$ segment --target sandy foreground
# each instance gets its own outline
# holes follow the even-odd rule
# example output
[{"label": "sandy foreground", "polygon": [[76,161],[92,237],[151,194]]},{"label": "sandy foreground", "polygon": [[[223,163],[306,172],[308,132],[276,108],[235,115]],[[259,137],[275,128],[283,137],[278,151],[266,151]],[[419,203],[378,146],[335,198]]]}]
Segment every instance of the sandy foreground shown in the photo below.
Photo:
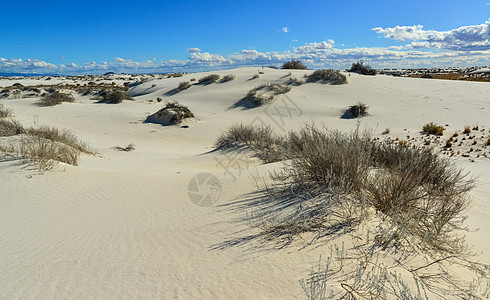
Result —
[{"label": "sandy foreground", "polygon": [[[490,83],[373,76],[348,75],[348,84],[338,86],[315,84],[296,86],[269,106],[246,109],[240,101],[250,89],[267,82],[286,82],[288,73],[299,79],[312,71],[264,69],[259,78],[251,79],[258,72],[258,68],[241,68],[210,73],[188,74],[178,78],[152,80],[129,89],[135,100],[113,105],[96,103],[87,96],[78,96],[76,102],[50,107],[38,107],[38,98],[0,99],[0,103],[12,109],[17,119],[27,127],[34,123],[70,129],[100,154],[93,156],[83,154],[77,167],[61,164],[55,169],[43,174],[17,160],[0,160],[0,299],[152,299],[305,299],[299,280],[306,277],[312,265],[328,252],[325,243],[304,247],[307,242],[296,242],[280,249],[260,240],[238,245],[214,246],[252,231],[249,226],[241,221],[248,211],[235,204],[251,197],[257,189],[252,177],[280,167],[279,163],[264,165],[256,158],[245,155],[239,157],[214,150],[213,145],[220,134],[234,123],[271,125],[277,133],[285,133],[311,122],[347,132],[355,129],[357,120],[340,118],[347,107],[361,101],[369,106],[369,115],[361,120],[360,129],[371,129],[375,136],[411,141],[422,140],[421,127],[430,121],[447,126],[443,140],[466,126],[479,126],[478,138],[490,135]],[[469,157],[455,156],[456,162],[478,180],[471,194],[473,200],[468,212],[467,225],[473,230],[467,234],[467,242],[481,253],[479,261],[490,264],[490,242],[487,231],[490,225],[490,147],[479,143]],[[144,123],[145,118],[165,105],[156,101],[157,97],[187,105],[196,116],[196,120],[187,121],[188,128]],[[197,174],[214,175],[219,181],[222,190],[209,191],[216,203],[209,207],[197,206],[189,184]],[[220,75],[235,74],[237,79],[229,82],[194,86],[175,95],[167,96],[180,82],[216,73]],[[27,80],[0,80],[0,88],[17,82],[27,85],[44,83]],[[115,151],[113,146],[125,146],[132,142],[136,150],[129,152]],[[380,135],[386,128],[390,128],[390,134]]]}]

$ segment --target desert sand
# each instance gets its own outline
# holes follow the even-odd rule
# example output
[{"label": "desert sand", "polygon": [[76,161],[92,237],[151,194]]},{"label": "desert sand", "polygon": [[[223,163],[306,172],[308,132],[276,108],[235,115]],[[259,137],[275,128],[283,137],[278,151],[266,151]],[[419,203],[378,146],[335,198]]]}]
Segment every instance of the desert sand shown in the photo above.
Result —
[{"label": "desert sand", "polygon": [[[369,115],[361,119],[359,128],[372,130],[375,137],[406,140],[410,143],[421,143],[424,137],[420,132],[423,125],[431,121],[446,127],[439,149],[455,130],[461,132],[465,126],[478,126],[477,138],[486,138],[490,133],[490,83],[393,77],[385,75],[367,76],[347,73],[348,85],[303,84],[280,96],[270,105],[253,108],[244,107],[242,100],[248,91],[261,84],[271,82],[284,83],[291,77],[301,79],[312,71],[241,68],[231,70],[190,74],[175,78],[154,78],[128,89],[135,100],[116,104],[97,103],[88,96],[77,96],[76,101],[51,107],[38,107],[39,98],[0,99],[0,103],[13,110],[15,117],[26,126],[37,124],[69,129],[96,151],[97,155],[81,155],[78,167],[62,164],[44,174],[17,159],[0,159],[0,299],[306,299],[298,280],[304,279],[320,256],[327,257],[327,244],[307,245],[307,238],[282,248],[258,240],[234,246],[215,247],[226,241],[253,231],[248,224],[239,221],[248,211],[232,204],[251,197],[256,190],[253,177],[281,167],[279,163],[265,164],[249,154],[238,157],[214,149],[215,140],[230,126],[237,123],[270,125],[277,133],[282,134],[312,122],[346,132],[356,129],[357,119],[340,118],[347,107],[361,101],[369,106]],[[467,234],[467,241],[479,255],[478,261],[490,264],[490,241],[487,231],[490,225],[490,148],[481,139],[471,152],[464,156],[470,145],[460,146],[460,154],[450,158],[477,179],[466,224],[472,229]],[[196,118],[183,122],[186,127],[144,123],[145,118],[163,107],[165,100],[176,101],[190,108]],[[194,203],[200,196],[191,188],[197,174],[215,175],[222,189],[208,191],[213,204],[208,207]],[[209,74],[234,74],[237,78],[228,82],[193,86],[176,94],[168,93],[183,82]],[[48,80],[20,79],[0,80],[0,88],[19,83],[24,85],[53,84],[70,80],[66,78]],[[115,151],[114,146],[125,146],[134,143],[135,151]],[[107,81],[121,85],[124,81],[108,77]],[[381,134],[388,127],[389,134]],[[259,71],[264,73],[252,79]]]}]

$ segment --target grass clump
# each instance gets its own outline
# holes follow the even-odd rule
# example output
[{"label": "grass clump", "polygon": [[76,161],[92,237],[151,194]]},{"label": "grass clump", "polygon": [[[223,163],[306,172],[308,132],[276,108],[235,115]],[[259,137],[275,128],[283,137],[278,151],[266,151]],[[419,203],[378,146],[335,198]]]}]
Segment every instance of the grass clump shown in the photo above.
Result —
[{"label": "grass clump", "polygon": [[182,82],[180,82],[177,88],[178,93],[179,92],[186,89],[190,88],[192,86],[190,82],[186,81]]},{"label": "grass clump", "polygon": [[358,62],[353,63],[349,71],[349,72],[353,72],[364,75],[375,75],[377,74],[377,70],[371,68],[371,66],[367,64],[365,64],[363,60],[361,60]]},{"label": "grass clump", "polygon": [[284,153],[283,151],[285,147],[282,137],[275,135],[270,127],[258,127],[256,126],[239,124],[231,126],[228,130],[220,135],[215,144],[215,149],[222,149],[246,146],[257,151],[260,158],[267,162],[274,162],[284,159]]},{"label": "grass clump", "polygon": [[320,82],[326,84],[326,83],[334,85],[346,84],[347,83],[347,79],[345,75],[341,74],[339,71],[331,69],[320,69],[322,70],[317,70],[307,77],[307,82]]},{"label": "grass clump", "polygon": [[368,106],[366,104],[359,102],[358,104],[350,106],[348,110],[347,109],[346,114],[353,118],[363,117],[367,115]]},{"label": "grass clump", "polygon": [[8,108],[5,108],[1,103],[0,105],[0,118],[7,118],[12,116],[12,109]]},{"label": "grass clump", "polygon": [[0,137],[7,137],[22,134],[26,132],[26,130],[16,119],[6,118],[0,118]]},{"label": "grass clump", "polygon": [[55,92],[49,94],[45,96],[40,100],[40,104],[43,106],[52,106],[60,104],[63,102],[67,102],[72,103],[76,100],[75,99],[72,95],[55,91]]},{"label": "grass clump", "polygon": [[282,69],[296,69],[305,70],[308,68],[299,60],[294,60],[293,58],[293,60],[286,62],[282,65]]},{"label": "grass clump", "polygon": [[105,91],[102,95],[102,100],[99,102],[110,104],[117,104],[122,103],[123,100],[133,100],[133,99],[127,92],[119,90],[115,90],[113,91]]},{"label": "grass clump", "polygon": [[92,150],[83,142],[78,139],[74,134],[74,133],[67,129],[61,130],[55,127],[47,126],[40,126],[27,129],[27,134],[31,136],[58,143],[61,143],[74,149],[80,152],[88,154],[94,154]]},{"label": "grass clump", "polygon": [[422,129],[422,132],[427,133],[425,134],[443,135],[443,131],[445,130],[443,126],[437,125],[435,123],[431,122],[426,124],[425,124]]},{"label": "grass clump", "polygon": [[128,152],[135,150],[135,146],[134,143],[130,142],[132,143],[129,144],[125,147],[118,146],[114,146],[114,149],[119,151]]},{"label": "grass clump", "polygon": [[214,83],[219,80],[220,76],[216,74],[212,74],[207,76],[206,76],[199,79],[198,82],[199,84],[203,84],[206,85]]},{"label": "grass clump", "polygon": [[286,84],[288,85],[299,86],[304,84],[306,82],[303,80],[299,79],[295,77],[291,77],[287,80]]},{"label": "grass clump", "polygon": [[233,80],[237,77],[233,74],[227,74],[229,75],[225,75],[220,81],[222,83],[228,82]]},{"label": "grass clump", "polygon": [[246,97],[246,99],[256,106],[260,106],[272,102],[277,95],[288,93],[291,89],[291,87],[284,86],[280,84],[274,83],[268,83],[259,86],[249,91]]}]

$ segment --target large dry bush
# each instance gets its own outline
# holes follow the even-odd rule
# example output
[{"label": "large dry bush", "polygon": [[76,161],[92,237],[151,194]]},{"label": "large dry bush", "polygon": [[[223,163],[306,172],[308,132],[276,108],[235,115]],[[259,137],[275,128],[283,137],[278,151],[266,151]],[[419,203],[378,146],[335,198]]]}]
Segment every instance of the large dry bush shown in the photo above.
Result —
[{"label": "large dry bush", "polygon": [[349,71],[349,72],[353,72],[364,75],[375,75],[377,74],[377,70],[371,68],[371,66],[367,64],[365,64],[363,60],[361,60],[358,62],[353,63]]},{"label": "large dry bush", "polygon": [[[276,147],[282,155],[277,156],[284,160],[284,168],[272,174],[273,184],[267,183],[263,185],[264,196],[236,204],[238,209],[250,208],[252,213],[247,216],[247,222],[258,228],[260,233],[228,241],[222,245],[240,245],[258,237],[279,242],[279,248],[291,244],[294,237],[300,237],[302,241],[311,237],[307,245],[321,239],[330,240],[347,234],[352,245],[347,248],[335,246],[335,253],[331,252],[325,269],[320,268],[300,283],[310,299],[326,296],[324,292],[335,286],[341,288],[328,299],[428,299],[428,295],[445,295],[440,299],[481,299],[489,296],[490,290],[484,288],[488,280],[489,266],[471,260],[461,233],[464,217],[463,213],[468,204],[468,193],[475,183],[450,160],[439,156],[430,149],[405,147],[395,144],[374,140],[369,132],[361,133],[357,130],[347,133],[311,126],[305,127],[298,132],[291,132],[285,137],[270,137],[274,134],[267,129],[236,126],[220,139],[217,146],[232,144],[236,141],[250,146],[261,158],[267,150],[257,145],[266,144],[270,148]],[[470,276],[462,279],[457,277],[459,270]],[[406,279],[411,279],[411,289],[406,284]],[[404,278],[393,270],[405,272]]]},{"label": "large dry bush", "polygon": [[102,94],[102,99],[100,102],[111,104],[117,104],[122,103],[123,100],[133,100],[133,99],[127,92],[119,90],[114,90],[112,91],[104,91]]},{"label": "large dry bush", "polygon": [[308,76],[307,81],[308,82],[318,82],[326,84],[338,85],[347,83],[347,79],[345,75],[341,74],[339,71],[331,69],[321,69],[313,72],[312,74]]},{"label": "large dry bush", "polygon": [[308,68],[299,60],[294,60],[294,59],[292,60],[287,62],[282,65],[282,69],[296,69],[305,70]]},{"label": "large dry bush", "polygon": [[49,94],[40,99],[40,104],[43,106],[52,106],[60,104],[63,102],[67,102],[71,103],[75,101],[75,98],[71,95],[66,93],[62,93],[57,91],[54,92]]},{"label": "large dry bush", "polygon": [[452,252],[458,247],[457,238],[453,239],[452,234],[461,226],[462,214],[468,202],[467,194],[473,186],[473,182],[467,179],[465,174],[449,161],[424,148],[410,148],[373,140],[370,133],[360,133],[356,131],[347,134],[342,132],[320,129],[315,126],[307,126],[298,132],[290,132],[287,137],[276,137],[270,129],[239,125],[233,127],[218,139],[216,146],[220,147],[237,142],[250,146],[262,157],[267,157],[272,149],[277,149],[275,158],[288,159],[285,167],[275,179],[296,186],[295,190],[312,189],[327,191],[334,194],[346,196],[344,201],[362,202],[366,209],[369,207],[385,215],[394,225],[389,237],[384,236],[385,242],[399,245],[416,241],[418,247],[430,250]]},{"label": "large dry bush", "polygon": [[291,89],[291,87],[285,86],[275,83],[268,83],[259,86],[249,91],[247,95],[246,99],[256,106],[260,106],[272,102],[277,95],[288,93]]}]

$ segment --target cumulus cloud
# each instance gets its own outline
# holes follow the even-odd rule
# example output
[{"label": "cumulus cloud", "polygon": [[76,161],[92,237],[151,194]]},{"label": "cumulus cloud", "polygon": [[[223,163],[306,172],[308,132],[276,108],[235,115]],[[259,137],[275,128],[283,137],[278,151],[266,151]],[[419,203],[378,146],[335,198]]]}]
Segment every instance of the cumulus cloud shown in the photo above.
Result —
[{"label": "cumulus cloud", "polygon": [[422,25],[404,26],[398,26],[391,28],[387,28],[377,27],[372,29],[378,34],[382,34],[386,38],[397,40],[404,42],[408,40],[414,41],[406,47],[409,48],[423,48],[444,49],[456,51],[465,51],[486,50],[490,50],[490,21],[487,21],[483,24],[459,27],[459,28],[447,31],[424,30]]},{"label": "cumulus cloud", "polygon": [[287,33],[291,31],[287,28],[289,27],[282,27],[281,31],[285,33]]},{"label": "cumulus cloud", "polygon": [[197,53],[201,52],[201,49],[199,48],[188,48],[187,50],[191,53]]}]

